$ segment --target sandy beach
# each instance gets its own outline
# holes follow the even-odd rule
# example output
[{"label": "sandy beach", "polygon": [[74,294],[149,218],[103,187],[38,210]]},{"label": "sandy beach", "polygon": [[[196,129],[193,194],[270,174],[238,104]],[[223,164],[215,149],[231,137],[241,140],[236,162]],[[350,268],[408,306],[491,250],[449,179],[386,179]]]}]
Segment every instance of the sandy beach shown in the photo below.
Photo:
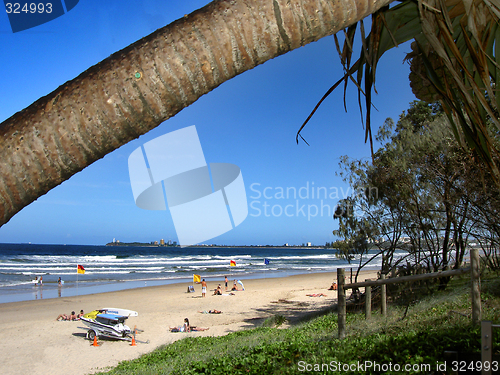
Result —
[{"label": "sandy beach", "polygon": [[[3,374],[72,375],[84,375],[115,366],[121,361],[136,358],[160,346],[188,336],[218,336],[244,329],[260,326],[265,319],[278,314],[287,317],[292,324],[305,315],[329,307],[336,303],[337,293],[328,289],[336,277],[336,273],[316,273],[277,278],[242,280],[246,289],[230,295],[214,296],[213,291],[219,282],[209,282],[206,298],[201,298],[201,285],[195,285],[195,293],[187,293],[188,283],[167,285],[81,296],[0,304],[0,359]],[[144,331],[137,335],[137,339],[143,341],[149,340],[149,344],[138,343],[136,347],[125,341],[100,340],[102,346],[94,347],[85,337],[87,329],[81,321],[56,321],[56,317],[62,313],[79,312],[82,308],[85,312],[104,307],[123,308],[138,311],[139,316],[128,318],[127,323],[131,328],[135,326]],[[185,317],[189,318],[191,325],[210,328],[206,332],[172,333],[168,328],[181,325]],[[376,271],[366,271],[361,273],[359,280],[376,279]],[[198,311],[221,310],[222,314],[205,314]],[[327,296],[313,297],[307,295],[321,293]],[[225,284],[220,280],[223,290]]]}]

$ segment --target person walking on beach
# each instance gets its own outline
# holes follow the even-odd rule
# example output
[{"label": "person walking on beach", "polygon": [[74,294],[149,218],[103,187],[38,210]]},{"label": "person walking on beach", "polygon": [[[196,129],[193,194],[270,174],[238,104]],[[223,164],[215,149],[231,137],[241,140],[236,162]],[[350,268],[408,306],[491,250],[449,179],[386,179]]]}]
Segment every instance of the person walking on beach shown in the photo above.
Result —
[{"label": "person walking on beach", "polygon": [[228,288],[228,279],[226,275],[225,277],[225,289],[227,292]]}]

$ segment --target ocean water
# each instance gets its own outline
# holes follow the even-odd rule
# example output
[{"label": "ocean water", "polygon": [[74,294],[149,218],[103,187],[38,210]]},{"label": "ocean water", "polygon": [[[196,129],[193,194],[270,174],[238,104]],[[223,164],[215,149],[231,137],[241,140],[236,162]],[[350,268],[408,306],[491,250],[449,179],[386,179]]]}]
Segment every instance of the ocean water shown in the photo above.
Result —
[{"label": "ocean water", "polygon": [[[356,258],[350,263],[337,257],[334,249],[312,248],[276,247],[186,247],[105,246],[70,245],[4,244],[0,244],[0,303],[73,296],[174,283],[192,283],[194,273],[209,281],[222,280],[226,274],[230,280],[237,279],[268,278],[320,272],[334,272],[340,267],[356,269]],[[43,285],[34,285],[33,279],[43,277]],[[85,274],[77,274],[77,265],[82,265],[85,269]],[[378,268],[381,262],[376,259],[370,268]],[[57,281],[60,276],[64,284],[59,286]],[[230,266],[230,260],[236,261],[236,266]],[[270,263],[265,265],[265,259]]]}]

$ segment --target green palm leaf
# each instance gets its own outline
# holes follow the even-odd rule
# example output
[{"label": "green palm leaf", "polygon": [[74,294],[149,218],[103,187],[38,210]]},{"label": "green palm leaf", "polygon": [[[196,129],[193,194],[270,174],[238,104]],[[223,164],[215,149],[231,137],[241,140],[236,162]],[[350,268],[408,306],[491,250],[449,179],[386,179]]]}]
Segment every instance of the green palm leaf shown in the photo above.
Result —
[{"label": "green palm leaf", "polygon": [[[413,77],[426,82],[433,91],[432,100],[439,100],[448,116],[453,132],[461,144],[470,148],[485,162],[500,188],[500,174],[497,164],[500,152],[495,145],[494,137],[489,129],[490,124],[496,128],[495,134],[500,134],[500,122],[498,116],[500,105],[500,97],[497,93],[500,76],[500,4],[498,0],[432,0],[424,2],[420,0],[406,0],[391,8],[383,8],[372,15],[372,27],[369,35],[365,37],[363,23],[359,24],[362,42],[359,59],[351,67],[350,62],[356,25],[348,29],[341,55],[341,60],[345,73],[343,77],[345,102],[345,86],[350,79],[358,89],[358,103],[362,114],[363,110],[361,96],[365,98],[366,115],[365,120],[366,128],[365,141],[372,140],[370,119],[372,89],[375,93],[375,79],[378,62],[384,53],[399,44],[413,39],[419,46],[407,57],[412,64],[421,66],[415,67]],[[339,85],[338,81],[326,93],[298,131],[297,138],[323,100]],[[418,91],[421,86],[413,82],[412,88],[416,96],[423,100],[429,100],[429,96],[422,97],[426,93]]]}]

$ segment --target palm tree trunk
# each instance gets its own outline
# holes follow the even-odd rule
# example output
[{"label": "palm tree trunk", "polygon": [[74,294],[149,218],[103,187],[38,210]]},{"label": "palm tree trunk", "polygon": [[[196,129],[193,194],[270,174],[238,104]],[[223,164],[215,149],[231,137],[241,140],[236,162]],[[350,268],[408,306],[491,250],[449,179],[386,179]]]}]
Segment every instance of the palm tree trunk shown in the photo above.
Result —
[{"label": "palm tree trunk", "polygon": [[111,56],[0,124],[0,225],[4,224],[19,210],[84,168],[117,148],[154,128],[224,82],[277,56],[336,32],[362,19],[393,0],[221,0],[215,1],[159,30]]}]

